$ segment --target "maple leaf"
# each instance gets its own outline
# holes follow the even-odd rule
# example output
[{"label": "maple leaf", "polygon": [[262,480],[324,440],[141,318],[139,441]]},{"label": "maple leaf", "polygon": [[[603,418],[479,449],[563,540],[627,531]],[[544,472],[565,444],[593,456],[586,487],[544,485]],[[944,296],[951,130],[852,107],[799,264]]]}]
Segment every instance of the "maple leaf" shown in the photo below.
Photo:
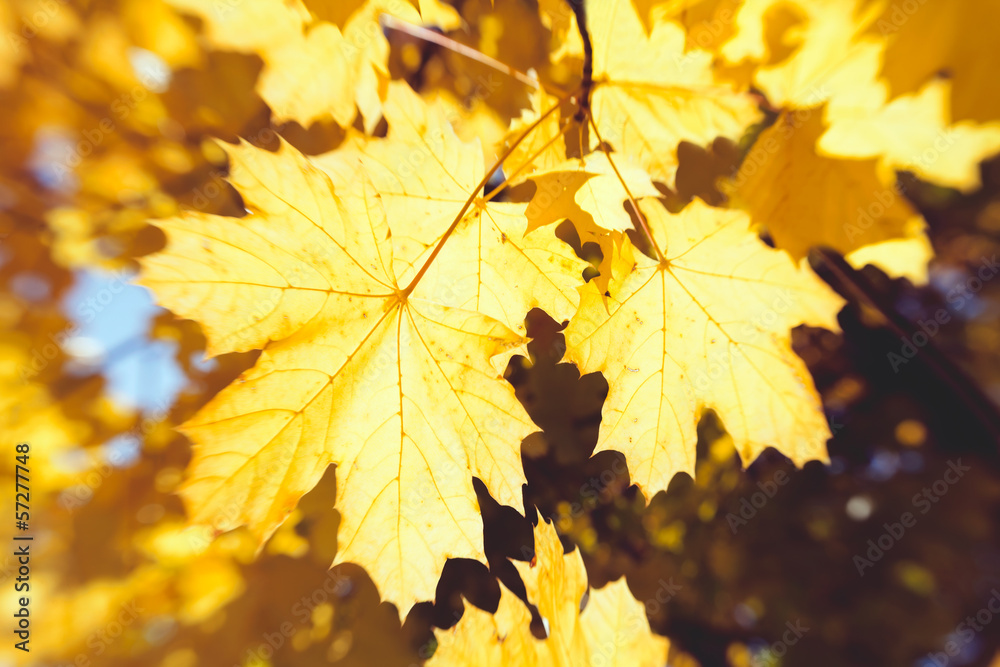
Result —
[{"label": "maple leaf", "polygon": [[[372,131],[380,116],[381,102],[388,79],[388,46],[379,23],[379,15],[383,12],[413,23],[420,23],[421,16],[415,5],[407,0],[352,0],[348,2],[255,0],[209,5],[199,0],[169,0],[174,6],[201,17],[206,23],[208,35],[216,47],[259,54],[266,64],[258,85],[259,92],[279,120],[295,120],[305,126],[329,116],[342,127],[349,126],[360,109],[367,131]],[[435,0],[420,0],[420,8],[433,20],[444,21],[445,27],[454,27],[458,18],[452,9]]]},{"label": "maple leaf", "polygon": [[380,198],[362,172],[355,175],[350,189],[334,188],[327,176],[286,143],[276,155],[247,145],[231,148],[232,180],[253,213],[242,220],[196,213],[160,222],[169,240],[165,251],[144,259],[142,281],[174,312],[203,322],[210,355],[262,347],[259,361],[182,427],[195,443],[195,455],[183,493],[195,521],[225,530],[247,523],[258,540],[269,537],[331,463],[336,463],[337,506],[342,514],[337,560],[363,564],[386,599],[396,602],[404,613],[418,600],[432,598],[439,571],[448,557],[483,558],[482,529],[471,476],[480,477],[500,503],[515,504],[524,479],[519,460],[519,442],[533,427],[510,386],[500,376],[507,359],[525,340],[491,317],[428,300],[422,280],[411,293],[397,281],[389,230]]},{"label": "maple leaf", "polygon": [[647,36],[634,6],[629,2],[595,2],[587,5],[587,19],[593,41],[594,59],[594,85],[591,102],[593,118],[602,139],[646,169],[652,178],[672,187],[678,165],[677,147],[683,140],[704,146],[718,137],[737,139],[760,118],[755,98],[715,79],[711,65],[713,55],[704,51],[685,51],[685,30],[679,25],[669,21],[658,22]]},{"label": "maple leaf", "polygon": [[576,15],[567,5],[564,0],[539,0],[538,8],[542,24],[551,31],[550,57],[553,62],[558,62],[567,56],[582,59],[584,55],[584,46],[579,31]]},{"label": "maple leaf", "polygon": [[534,530],[535,558],[532,565],[512,560],[525,585],[528,601],[535,605],[548,627],[548,637],[541,641],[530,634],[531,614],[521,600],[501,583],[501,595],[497,612],[491,614],[464,602],[464,615],[451,630],[435,630],[439,647],[427,665],[524,665],[563,665],[652,666],[664,664],[670,643],[650,631],[644,608],[632,595],[623,579],[591,592],[586,608],[580,612],[581,601],[588,588],[586,571],[579,550],[565,554],[554,526],[541,519]]},{"label": "maple leaf", "polygon": [[993,82],[1000,62],[995,44],[995,27],[1000,21],[1000,5],[970,0],[957,0],[953,2],[923,2],[915,7],[898,2],[886,3],[874,22],[872,31],[885,36],[888,42],[881,73],[889,83],[893,96],[917,91],[945,72],[951,82],[950,99],[953,119],[986,122],[1000,120],[1000,97]]},{"label": "maple leaf", "polygon": [[[963,108],[958,124],[952,122],[950,90],[954,83],[911,78],[910,60],[936,61],[949,46],[937,37],[937,23],[930,38],[928,16],[953,27],[951,10],[918,11],[919,19],[910,23],[909,14],[894,3],[888,8],[855,0],[781,2],[777,0],[753,0],[736,7],[733,35],[713,46],[727,67],[752,65],[752,81],[766,96],[770,104],[784,110],[775,126],[758,136],[737,179],[738,198],[749,207],[756,223],[770,230],[776,244],[799,258],[813,246],[827,245],[848,254],[872,244],[881,244],[865,252],[868,259],[899,274],[926,280],[927,242],[916,215],[893,182],[895,169],[908,171],[939,184],[969,190],[979,185],[979,162],[1000,150],[1000,125],[971,123],[969,107]],[[903,255],[889,251],[900,246],[880,245],[891,239],[905,240],[907,250]],[[914,93],[890,100],[890,88]],[[906,65],[888,56],[907,53]],[[894,82],[890,72],[905,75]],[[942,63],[935,72],[946,71]]]},{"label": "maple leaf", "polygon": [[579,234],[597,237],[610,231],[623,232],[633,228],[632,220],[625,207],[630,195],[635,198],[657,196],[659,193],[645,171],[616,155],[614,165],[607,154],[595,151],[583,159],[564,162],[549,169],[536,172],[530,179],[536,186],[536,191],[526,212],[530,230],[565,219],[572,220]]},{"label": "maple leaf", "polygon": [[631,164],[620,154],[609,155],[599,151],[582,158],[562,162],[547,169],[538,169],[529,179],[536,187],[526,212],[529,231],[566,219],[572,222],[582,243],[594,242],[601,248],[602,257],[597,276],[592,279],[601,292],[606,292],[611,273],[610,261],[626,230],[633,229],[630,200],[642,197],[657,196],[659,192],[644,170]]},{"label": "maple leaf", "polygon": [[750,230],[746,214],[712,208],[696,199],[678,215],[670,215],[656,199],[639,202],[654,238],[667,242],[662,262],[635,254],[627,237],[614,258],[608,298],[591,285],[583,289],[580,309],[565,331],[568,358],[585,373],[601,371],[609,383],[597,450],[617,450],[625,454],[633,480],[650,493],[665,487],[676,472],[694,473],[696,426],[703,410],[712,407],[726,426],[743,460],[749,462],[772,445],[799,464],[813,458],[826,459],[825,443],[830,433],[808,371],[790,347],[790,329],[802,323],[837,330],[835,315],[842,301],[806,268],[796,266],[784,252],[766,247]]},{"label": "maple leaf", "polygon": [[921,179],[968,192],[981,186],[979,163],[1000,151],[1000,122],[980,124],[969,121],[950,123],[950,92],[954,82],[934,79],[916,93],[902,95],[887,103],[865,104],[838,110],[829,127],[817,142],[818,149],[829,155],[858,158],[878,158],[881,166],[891,169],[911,171]]},{"label": "maple leaf", "polygon": [[558,114],[550,114],[545,117],[546,112],[559,104],[558,98],[539,88],[530,95],[530,107],[522,110],[521,116],[512,120],[504,141],[508,145],[517,144],[504,163],[504,169],[511,186],[522,182],[537,170],[552,170],[566,161],[566,144],[562,126]]},{"label": "maple leaf", "polygon": [[[858,141],[852,134],[861,128],[874,135],[872,116],[877,116],[885,103],[886,89],[878,74],[886,40],[869,32],[875,15],[853,0],[782,2],[775,0],[752,0],[724,10],[732,12],[726,39],[710,40],[722,69],[750,66],[750,79],[766,96],[769,104],[783,110],[774,123],[759,134],[733,180],[722,183],[722,189],[751,214],[754,225],[769,232],[777,247],[785,249],[798,261],[814,246],[832,247],[847,255],[868,245],[866,260],[893,269],[893,273],[926,280],[927,246],[919,216],[896,186],[892,167],[900,163],[886,155],[891,139],[879,138],[877,142]],[[894,255],[885,241],[903,239],[908,252]],[[717,9],[726,3],[710,2]]]},{"label": "maple leaf", "polygon": [[[907,238],[911,248],[922,245],[923,230],[918,215],[895,186],[895,176],[888,161],[877,159],[880,152],[844,146],[836,140],[845,133],[831,127],[833,117],[853,117],[861,107],[866,115],[884,103],[885,90],[877,75],[885,41],[867,33],[873,19],[871,12],[862,12],[855,0],[840,0],[828,3],[806,1],[788,4],[767,0],[742,3],[735,17],[736,33],[718,49],[721,56],[731,64],[754,61],[753,81],[767,96],[769,103],[784,110],[773,125],[759,134],[733,181],[722,185],[750,214],[755,225],[768,231],[777,247],[787,250],[798,261],[814,246],[828,246],[845,254],[892,239]],[[869,260],[888,267],[883,258],[892,258],[893,273],[924,277],[927,257],[908,252],[911,262],[901,262],[887,250],[891,247],[879,245],[866,253]]]},{"label": "maple leaf", "polygon": [[[386,139],[355,138],[354,143],[314,159],[315,164],[328,172],[336,183],[350,188],[357,159],[363,163],[382,200],[390,220],[406,220],[392,234],[394,269],[400,281],[410,281],[429,257],[484,176],[483,151],[477,142],[465,143],[458,139],[442,107],[426,103],[404,83],[396,83],[389,88],[384,111],[390,129]],[[569,319],[579,303],[578,286],[587,263],[575,255],[570,247],[547,232],[530,233],[534,228],[526,218],[527,203],[493,203],[480,196],[466,213],[424,278],[437,303],[472,310],[494,317],[515,331],[524,331],[523,317],[531,308],[540,307],[558,321]]]},{"label": "maple leaf", "polygon": [[911,220],[903,238],[890,239],[864,246],[849,253],[843,257],[850,265],[859,270],[868,265],[874,265],[890,276],[906,278],[915,285],[927,284],[929,277],[928,264],[934,256],[934,249],[924,232],[924,223],[920,217]]},{"label": "maple leaf", "polygon": [[[846,254],[867,245],[905,236],[919,217],[895,183],[895,174],[879,166],[877,159],[855,159],[831,157],[817,153],[816,144],[823,132],[822,108],[783,113],[772,126],[764,131],[748,154],[732,183],[727,184],[737,204],[747,209],[755,225],[766,228],[778,247],[785,249],[797,260],[805,256],[812,246],[825,245]],[[918,235],[922,226],[917,224]]]},{"label": "maple leaf", "polygon": [[747,61],[754,63],[753,82],[766,96],[769,103],[779,108],[811,108],[829,102],[833,107],[844,100],[854,100],[880,95],[881,85],[877,80],[881,54],[884,50],[884,40],[867,32],[874,18],[872,12],[864,8],[864,0],[800,0],[792,2],[781,0],[750,0],[741,4],[734,19],[736,33],[719,48],[720,55],[732,66]]},{"label": "maple leaf", "polygon": [[[822,458],[825,427],[811,380],[789,346],[789,328],[801,322],[829,326],[839,302],[798,261],[814,245],[834,245],[856,266],[870,263],[920,282],[933,251],[894,171],[912,171],[937,209],[935,184],[969,193],[980,187],[980,162],[1000,150],[1000,97],[995,88],[997,4],[957,0],[591,0],[485,3],[444,0],[15,0],[0,4],[0,138],[7,159],[0,169],[0,430],[9,442],[31,442],[32,596],[35,658],[54,664],[100,658],[123,665],[240,664],[313,660],[365,664],[417,664],[411,643],[360,567],[327,568],[331,561],[357,561],[401,611],[450,587],[436,578],[449,555],[483,559],[482,524],[471,478],[479,475],[500,503],[521,503],[519,439],[534,427],[500,374],[513,354],[525,354],[524,314],[535,307],[568,324],[569,359],[610,382],[599,448],[625,450],[635,478],[650,493],[692,466],[694,424],[705,409],[717,410],[747,461],[772,444],[796,459]],[[555,529],[543,522],[536,530],[537,565],[515,564],[551,632],[545,641],[531,637],[529,608],[504,587],[496,615],[470,607],[454,630],[439,632],[438,662],[514,664],[664,664],[668,653],[623,579],[590,594],[580,553],[563,554]],[[166,217],[167,250],[144,259],[146,284],[189,322],[167,314],[98,363],[98,345],[69,321],[93,267],[128,264],[163,245],[146,221]],[[186,381],[163,418],[118,405],[116,364],[150,339],[169,343]],[[991,189],[969,197],[947,193],[938,214],[951,259],[989,246]],[[671,216],[694,189],[674,183],[710,162],[715,175],[753,142],[728,192],[745,213],[695,203]],[[583,262],[552,232],[564,218],[604,253],[598,276],[582,283]],[[676,517],[651,517],[649,547],[677,546]],[[518,395],[545,411],[547,380],[528,369]],[[739,475],[728,466],[697,512],[703,523]],[[900,442],[939,435],[909,418],[894,430]],[[129,296],[97,317],[143,319]],[[504,184],[482,190],[505,137]],[[596,80],[585,101],[578,83],[592,46]],[[989,348],[980,317],[965,310],[977,348]],[[728,581],[729,542],[707,572]],[[230,150],[234,189],[222,185],[227,142],[248,141]],[[856,394],[857,377],[832,386],[834,401]],[[751,662],[762,652],[736,644],[728,657]],[[559,354],[549,335],[536,341],[543,358]],[[0,650],[0,663],[20,664],[10,643]],[[0,557],[0,578],[10,578],[17,562]],[[0,473],[13,486],[15,460],[9,456]],[[599,556],[593,529],[573,521]],[[991,309],[986,280],[975,301]],[[530,496],[552,491],[534,478]],[[177,434],[174,416],[195,443]],[[778,250],[754,237],[763,230]]]},{"label": "maple leaf", "polygon": [[[896,42],[884,16],[879,18],[878,5],[866,6],[856,0],[829,2],[805,1],[788,5],[771,0],[745,3],[737,17],[738,33],[720,49],[731,62],[746,58],[765,59],[765,33],[775,22],[772,12],[779,6],[792,7],[800,22],[786,32],[783,41],[795,51],[775,62],[762,63],[755,71],[754,82],[765,92],[771,104],[786,109],[811,109],[825,104],[824,119],[828,128],[818,143],[819,151],[831,157],[867,158],[878,157],[890,167],[915,171],[920,177],[967,191],[978,185],[978,162],[999,150],[998,125],[984,126],[968,121],[951,126],[951,90],[955,82],[935,81],[928,77],[918,91],[890,101],[890,90],[880,70],[884,58]],[[901,21],[896,7],[895,23]],[[939,39],[925,40],[940,44]]]}]

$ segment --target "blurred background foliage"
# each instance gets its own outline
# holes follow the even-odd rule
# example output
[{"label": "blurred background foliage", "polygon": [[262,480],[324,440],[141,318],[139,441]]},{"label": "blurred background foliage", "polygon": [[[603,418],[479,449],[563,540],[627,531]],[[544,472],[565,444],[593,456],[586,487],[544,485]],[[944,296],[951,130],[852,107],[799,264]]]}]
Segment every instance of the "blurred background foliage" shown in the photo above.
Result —
[{"label": "blurred background foliage", "polygon": [[[988,623],[967,642],[956,625],[985,607],[1000,582],[1000,473],[997,466],[996,402],[1000,402],[1000,283],[986,280],[929,342],[941,355],[918,354],[894,369],[889,357],[947,302],[951,287],[969,279],[1000,249],[1000,160],[982,164],[983,188],[965,195],[899,174],[906,195],[926,217],[935,255],[925,287],[890,279],[874,268],[845,273],[827,256],[814,263],[847,297],[842,334],[797,329],[796,348],[814,375],[831,425],[830,464],[810,463],[799,471],[774,450],[754,462],[740,461],[717,419],[706,413],[700,429],[698,474],[676,476],[667,491],[642,499],[620,454],[593,455],[606,383],[562,363],[561,326],[536,311],[528,317],[532,359],[514,359],[506,374],[540,430],[521,444],[525,471],[524,508],[501,508],[479,486],[489,564],[449,561],[434,600],[416,606],[405,619],[383,602],[363,570],[349,565],[328,569],[338,544],[333,478],[329,473],[258,555],[241,529],[224,535],[186,530],[184,508],[174,494],[190,455],[190,444],[174,429],[255,360],[254,352],[203,361],[204,340],[197,326],[155,308],[143,290],[129,284],[139,257],[162,247],[163,235],[146,221],[190,208],[239,216],[243,206],[225,179],[225,155],[212,138],[275,147],[279,135],[310,155],[333,149],[344,135],[334,122],[276,123],[254,88],[264,64],[255,56],[213,49],[201,36],[202,22],[157,0],[3,0],[0,11],[5,44],[0,45],[0,423],[4,441],[32,443],[33,583],[38,590],[31,662],[38,665],[207,665],[418,664],[434,651],[432,627],[450,627],[458,620],[464,596],[482,609],[496,609],[500,580],[522,597],[525,590],[508,558],[532,559],[531,521],[553,518],[567,549],[580,548],[593,587],[625,576],[655,631],[671,638],[673,665],[929,665],[949,639],[962,647],[952,664],[988,665],[1000,644],[1000,622]],[[493,155],[509,123],[529,104],[525,90],[488,68],[403,31],[388,30],[391,74],[454,107],[457,130],[465,138],[479,137]],[[572,87],[579,69],[548,59],[564,28],[543,23],[534,0],[454,0],[462,24],[448,33],[455,39],[560,88]],[[735,172],[741,147],[718,141],[708,149],[683,145],[674,201],[723,200],[714,179]],[[917,523],[859,575],[856,559],[908,510]],[[913,499],[959,461],[970,469],[922,514]],[[805,630],[779,661],[773,649],[792,626]],[[11,597],[12,557],[0,559],[4,599]],[[0,663],[23,659],[4,643]],[[545,635],[537,611],[533,632]],[[756,508],[764,488],[775,492]]]}]

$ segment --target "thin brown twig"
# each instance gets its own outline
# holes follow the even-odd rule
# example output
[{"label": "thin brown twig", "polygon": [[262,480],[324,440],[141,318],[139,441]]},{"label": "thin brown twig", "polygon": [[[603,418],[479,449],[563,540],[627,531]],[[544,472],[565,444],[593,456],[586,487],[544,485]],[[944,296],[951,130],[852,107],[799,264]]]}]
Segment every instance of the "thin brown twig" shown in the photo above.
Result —
[{"label": "thin brown twig", "polygon": [[[584,58],[579,106],[575,119],[582,125],[586,117],[590,116],[590,97],[593,84],[593,48],[586,20],[586,8],[583,0],[566,0],[576,17],[578,28],[584,47]],[[585,151],[581,146],[581,152]]]},{"label": "thin brown twig", "polygon": [[381,14],[380,19],[383,26],[391,30],[396,30],[438,45],[497,70],[513,78],[523,84],[536,90],[542,88],[542,84],[536,79],[479,51],[446,36],[424,27],[411,24],[387,14]]}]

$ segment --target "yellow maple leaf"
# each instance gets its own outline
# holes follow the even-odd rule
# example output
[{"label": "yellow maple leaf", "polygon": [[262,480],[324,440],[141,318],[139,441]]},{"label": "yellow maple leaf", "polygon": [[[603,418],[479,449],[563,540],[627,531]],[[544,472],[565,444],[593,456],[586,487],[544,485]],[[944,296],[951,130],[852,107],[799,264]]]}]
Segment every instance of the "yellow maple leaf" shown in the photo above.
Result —
[{"label": "yellow maple leaf", "polygon": [[581,613],[581,624],[587,641],[591,665],[631,666],[636,665],[655,667],[661,666],[670,644],[668,640],[651,632],[646,614],[646,607],[634,597],[623,577],[599,589],[592,589],[587,606]]},{"label": "yellow maple leaf", "polygon": [[809,459],[826,459],[825,443],[830,433],[807,368],[790,348],[790,329],[803,323],[837,330],[835,315],[842,301],[807,268],[794,265],[786,253],[766,247],[751,231],[745,213],[714,209],[696,199],[678,215],[670,215],[656,199],[639,202],[654,237],[666,242],[662,263],[634,253],[627,238],[614,258],[608,298],[591,285],[583,290],[580,309],[566,330],[567,356],[585,373],[601,371],[609,383],[597,449],[624,452],[632,479],[650,494],[664,487],[677,472],[694,473],[696,426],[703,410],[712,407],[724,423],[744,461],[748,462],[772,445],[799,464]]},{"label": "yellow maple leaf", "polygon": [[1000,97],[995,82],[1000,57],[995,46],[995,27],[1000,21],[1000,5],[994,2],[979,2],[975,0],[927,0],[915,3],[896,1],[883,3],[883,11],[872,24],[871,32],[883,36],[888,43],[881,72],[890,85],[893,95],[916,92],[936,77],[946,73],[951,82],[950,99],[952,116],[956,121],[969,120],[983,122],[1000,120]]},{"label": "yellow maple leaf", "polygon": [[[331,175],[335,183],[350,188],[358,159],[363,163],[379,194],[390,219],[407,222],[396,227],[392,236],[394,268],[399,281],[409,281],[419,270],[484,176],[483,152],[478,142],[465,143],[458,139],[442,106],[426,104],[406,83],[395,83],[389,88],[384,111],[390,129],[386,139],[368,139],[357,137],[354,144],[316,158],[314,163]],[[586,263],[574,254],[571,248],[546,231],[533,232],[524,212],[531,207],[526,203],[489,202],[480,196],[462,219],[436,261],[424,276],[437,303],[472,310],[494,317],[515,331],[524,331],[523,317],[531,308],[540,307],[560,322],[571,317],[579,302],[577,290]]]},{"label": "yellow maple leaf", "polygon": [[513,185],[523,181],[536,171],[554,168],[566,161],[566,144],[558,114],[543,115],[559,103],[559,99],[540,88],[530,95],[530,108],[524,109],[520,117],[513,119],[504,141],[509,145],[522,138],[535,122],[539,120],[539,125],[517,144],[503,166],[510,184]]},{"label": "yellow maple leaf", "polygon": [[[771,444],[795,459],[823,458],[827,431],[812,380],[791,348],[789,328],[804,323],[834,328],[839,301],[799,261],[811,246],[834,245],[848,260],[923,282],[933,250],[893,171],[968,192],[979,187],[979,162],[1000,150],[994,36],[1000,4],[957,0],[586,0],[596,60],[591,106],[572,95],[586,50],[576,19],[585,0],[515,2],[431,0],[14,0],[0,4],[0,138],[7,159],[0,171],[0,429],[6,442],[31,442],[33,647],[41,663],[276,664],[323,657],[329,662],[416,664],[411,646],[371,589],[368,576],[403,613],[434,594],[445,558],[485,556],[474,475],[506,506],[522,502],[521,438],[534,428],[502,374],[513,354],[525,354],[524,315],[534,307],[567,322],[568,360],[610,382],[598,449],[622,450],[647,496],[694,467],[695,424],[707,408],[718,412],[746,463]],[[655,635],[624,579],[590,592],[580,553],[564,554],[555,529],[544,521],[536,528],[537,564],[514,563],[550,632],[544,641],[530,635],[531,609],[504,587],[495,615],[470,607],[457,627],[439,633],[438,664],[664,665],[669,644]],[[163,244],[167,249],[145,258],[145,281],[168,307],[204,326],[211,364],[193,358],[206,346],[198,324],[160,315],[148,330],[102,354],[66,317],[94,285],[66,269],[135,261]],[[118,362],[151,341],[167,344],[186,379],[170,407],[195,447],[176,432],[173,418],[122,410],[105,391],[118,382]],[[730,188],[740,212],[695,203],[669,215],[695,192],[716,194],[691,172],[722,174],[753,136],[756,142]],[[563,218],[604,254],[598,276],[583,284],[584,262],[552,233]],[[985,193],[945,203],[940,219],[997,228]],[[545,412],[548,376],[530,373],[518,396]],[[482,188],[504,138],[517,147],[500,159],[510,179],[490,193]],[[954,258],[985,247],[969,230],[947,235]],[[996,342],[991,328],[971,319],[968,338],[981,350]],[[744,664],[769,653],[734,641],[726,656]],[[655,548],[677,546],[677,524],[651,532]],[[709,550],[724,581],[735,550]],[[188,206],[201,211],[165,220],[160,235],[146,224]],[[142,310],[126,295],[95,324],[117,313]],[[440,39],[404,27],[404,20],[441,27]],[[927,593],[933,580],[908,572],[903,583]],[[0,663],[19,664],[21,651],[7,643]],[[0,578],[9,580],[18,565],[0,557]],[[11,486],[16,460],[9,456],[0,473]],[[758,132],[759,104],[776,123]],[[706,521],[718,504],[708,497],[697,512]],[[8,585],[0,597],[14,609],[18,592]],[[547,330],[540,359],[558,348]],[[645,218],[627,207],[631,196],[641,199]],[[221,184],[229,153],[233,188]],[[392,77],[420,81],[420,95]],[[224,150],[212,138],[249,143]],[[591,547],[596,534],[577,521]],[[756,237],[768,231],[778,251]]]},{"label": "yellow maple leaf", "polygon": [[[776,244],[799,258],[812,246],[826,245],[847,254],[872,244],[879,244],[865,254],[877,263],[892,268],[895,275],[926,276],[927,244],[918,216],[895,183],[894,170],[907,170],[926,180],[967,191],[979,186],[979,162],[1000,150],[1000,125],[972,122],[997,118],[973,113],[968,83],[983,78],[982,59],[966,49],[957,57],[950,37],[959,20],[981,23],[989,18],[970,11],[955,12],[961,3],[931,3],[926,11],[910,11],[897,2],[864,2],[860,0],[746,0],[734,15],[735,34],[713,47],[728,66],[751,64],[753,82],[766,96],[770,104],[783,110],[777,125],[759,135],[737,179],[740,199],[748,204],[756,222],[770,229]],[[951,109],[959,84],[968,103],[957,115]],[[892,256],[890,239],[900,239],[912,252]],[[942,71],[952,72],[950,82],[932,77]],[[987,109],[989,93],[974,93]],[[935,63],[934,71],[913,65]],[[971,30],[981,39],[981,28]],[[814,117],[820,109],[823,121]],[[950,36],[940,39],[941,30]]]},{"label": "yellow maple leaf", "polygon": [[656,24],[663,21],[675,21],[683,25],[687,34],[687,48],[697,48],[715,51],[732,37],[736,29],[735,17],[745,0],[631,0],[647,32],[651,31]]},{"label": "yellow maple leaf", "polygon": [[582,59],[584,54],[583,40],[580,36],[575,14],[564,0],[539,0],[538,7],[542,23],[551,31],[550,56],[553,62],[557,62],[567,56]]},{"label": "yellow maple leaf", "polygon": [[763,132],[750,150],[733,182],[727,184],[738,205],[746,207],[754,224],[767,230],[779,248],[785,249],[797,260],[805,256],[812,246],[825,245],[845,254],[867,245],[906,236],[908,231],[922,234],[920,225],[914,227],[911,221],[920,217],[904,197],[892,172],[879,166],[877,159],[855,159],[831,157],[817,153],[816,144],[825,129],[821,107],[782,114],[773,125]]},{"label": "yellow maple leaf", "polygon": [[[530,230],[565,219],[573,221],[579,233],[597,235],[612,231],[623,232],[634,227],[626,208],[630,193],[633,198],[657,196],[659,193],[645,171],[631,164],[620,155],[613,155],[614,165],[605,153],[598,151],[583,159],[566,161],[550,169],[537,171],[530,180],[536,184],[536,191],[526,212]],[[623,182],[629,186],[627,191]]]},{"label": "yellow maple leaf", "polygon": [[[413,3],[402,0],[354,0],[344,3],[307,2],[303,0],[226,0],[210,5],[198,0],[169,0],[175,7],[199,16],[205,21],[208,35],[215,46],[259,55],[266,62],[257,89],[279,120],[294,120],[306,126],[318,120],[331,117],[342,127],[350,126],[359,109],[370,133],[380,118],[381,103],[388,80],[388,46],[379,23],[379,14],[384,13],[418,24],[422,16]],[[435,0],[420,0],[420,9],[429,13],[429,20],[446,21],[446,27],[454,27],[459,19],[454,10]],[[342,24],[324,19],[342,18]]]},{"label": "yellow maple leaf", "polygon": [[535,560],[533,565],[513,560],[524,582],[529,602],[536,605],[548,628],[548,637],[541,641],[530,634],[531,615],[522,601],[501,583],[501,599],[494,615],[466,603],[463,616],[453,629],[435,631],[439,646],[428,665],[525,666],[557,665],[561,666],[596,665],[611,667],[653,667],[666,661],[669,641],[650,632],[644,608],[632,595],[623,579],[591,592],[586,608],[580,612],[581,601],[588,588],[586,571],[579,550],[565,554],[554,525],[541,520],[534,530]]},{"label": "yellow maple leaf", "polygon": [[592,95],[592,114],[602,139],[646,169],[652,178],[672,186],[678,165],[677,148],[682,140],[705,146],[717,137],[737,139],[760,118],[755,98],[716,80],[712,70],[712,55],[706,51],[685,49],[685,29],[672,21],[662,21],[653,26],[651,34],[647,36],[634,6],[629,2],[596,2],[588,5],[587,14],[594,50],[594,87]]},{"label": "yellow maple leaf", "polygon": [[940,185],[970,191],[981,186],[979,163],[1000,151],[1000,121],[981,125],[970,121],[951,122],[950,115],[952,82],[936,78],[914,94],[904,94],[887,103],[863,105],[838,109],[830,119],[830,126],[817,143],[820,151],[839,157],[876,158],[887,168],[911,171],[917,176]]},{"label": "yellow maple leaf", "polygon": [[929,278],[928,264],[934,256],[934,251],[929,239],[923,232],[924,223],[919,217],[910,220],[910,228],[904,232],[905,238],[891,239],[862,247],[844,256],[845,261],[859,270],[869,264],[876,266],[890,276],[907,278],[916,285],[926,284]]},{"label": "yellow maple leaf", "polygon": [[[921,177],[945,185],[968,190],[978,185],[978,162],[1000,149],[996,126],[980,127],[968,121],[951,126],[951,91],[955,83],[926,77],[911,93],[889,102],[890,87],[880,71],[887,53],[901,38],[893,34],[909,22],[897,2],[880,17],[880,9],[888,3],[865,3],[854,0],[802,0],[791,4],[770,0],[752,0],[744,4],[735,20],[740,29],[720,50],[732,63],[746,57],[760,61],[753,80],[766,94],[770,103],[785,110],[814,108],[825,103],[824,118],[829,128],[820,141],[820,150],[829,156],[858,158],[879,157],[890,167],[914,171]],[[792,11],[797,21],[785,29],[779,42],[791,50],[787,56],[768,63],[765,34],[777,24],[776,10]],[[922,51],[933,53],[942,41],[936,36],[923,40]],[[970,61],[955,66],[964,68],[976,66]],[[954,16],[940,17],[946,26]],[[908,61],[905,72],[914,72]],[[943,63],[935,73],[946,70]]]},{"label": "yellow maple leaf", "polygon": [[[523,348],[524,339],[491,317],[434,301],[431,282],[418,281],[411,294],[395,273],[390,233],[381,201],[362,171],[355,175],[350,188],[333,188],[327,176],[285,143],[276,154],[245,145],[231,149],[234,182],[252,213],[242,220],[196,213],[160,222],[169,239],[165,251],[144,259],[143,282],[174,312],[203,322],[210,354],[263,347],[258,364],[217,396],[182,428],[195,443],[195,455],[183,493],[194,520],[225,530],[247,523],[258,540],[270,536],[331,463],[336,463],[337,506],[342,514],[337,561],[355,561],[366,568],[384,596],[406,612],[415,601],[432,598],[440,571],[447,557],[483,558],[482,527],[471,479],[477,475],[502,504],[517,503],[524,478],[519,459],[519,442],[533,426],[501,373],[510,354]],[[465,267],[453,267],[459,280]]]},{"label": "yellow maple leaf", "polygon": [[582,243],[597,243],[603,256],[594,283],[602,293],[606,291],[611,273],[611,259],[625,232],[633,228],[630,199],[657,196],[659,192],[644,169],[629,163],[627,157],[620,154],[609,155],[597,150],[584,158],[565,161],[550,168],[537,170],[530,178],[536,190],[525,213],[530,231],[566,219],[572,222]]},{"label": "yellow maple leaf", "polygon": [[865,6],[864,0],[747,0],[739,9],[734,19],[737,29],[735,35],[720,47],[721,54],[726,61],[734,65],[746,60],[757,63],[753,81],[766,95],[769,102],[778,108],[811,108],[828,102],[833,106],[843,99],[854,100],[880,95],[882,85],[876,80],[885,41],[866,32],[874,20],[873,5]]},{"label": "yellow maple leaf", "polygon": [[[777,246],[788,251],[798,261],[814,246],[829,246],[845,254],[872,245],[865,258],[894,270],[894,275],[926,276],[926,256],[918,250],[927,246],[920,219],[896,185],[892,169],[900,163],[892,154],[891,139],[879,135],[875,141],[862,140],[856,131],[865,130],[869,140],[884,128],[874,126],[881,115],[899,115],[884,108],[888,87],[878,78],[886,40],[870,32],[878,7],[853,0],[749,0],[739,5],[731,22],[735,28],[731,37],[713,45],[727,67],[752,66],[752,81],[767,97],[769,104],[783,110],[773,125],[761,132],[746,155],[735,180],[722,185],[751,215],[755,225],[768,230]],[[891,250],[899,246],[882,244],[896,238],[915,251],[892,257]],[[911,132],[924,133],[925,125]]]}]

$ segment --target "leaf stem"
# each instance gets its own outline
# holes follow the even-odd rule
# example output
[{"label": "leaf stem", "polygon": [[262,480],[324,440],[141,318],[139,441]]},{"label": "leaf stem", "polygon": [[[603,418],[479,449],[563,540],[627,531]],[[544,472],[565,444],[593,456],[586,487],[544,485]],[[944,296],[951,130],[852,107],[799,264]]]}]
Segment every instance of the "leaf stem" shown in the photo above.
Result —
[{"label": "leaf stem", "polygon": [[584,47],[584,58],[579,106],[576,116],[576,120],[581,123],[590,115],[590,97],[593,84],[593,48],[587,25],[585,0],[566,0],[570,7],[576,16],[578,28]]},{"label": "leaf stem", "polygon": [[383,13],[380,17],[381,24],[389,29],[405,33],[445,48],[497,70],[534,89],[543,88],[542,84],[536,79],[479,51],[441,34],[421,26],[414,25]]},{"label": "leaf stem", "polygon": [[667,261],[663,253],[656,242],[639,207],[626,182],[615,164],[610,151],[601,136],[597,126],[592,117],[588,116],[588,120],[601,149],[605,154],[620,183],[623,187],[641,228],[653,248],[660,263],[665,265]]},{"label": "leaf stem", "polygon": [[488,181],[523,140],[543,122],[547,117],[560,108],[563,102],[577,92],[575,91],[560,98],[558,102],[542,114],[512,143],[485,174],[469,196],[465,203],[441,238],[431,254],[407,287],[400,291],[400,298],[405,299],[410,295],[419,281],[424,275],[438,255],[446,242],[462,220],[477,197],[478,193],[484,189]]}]

